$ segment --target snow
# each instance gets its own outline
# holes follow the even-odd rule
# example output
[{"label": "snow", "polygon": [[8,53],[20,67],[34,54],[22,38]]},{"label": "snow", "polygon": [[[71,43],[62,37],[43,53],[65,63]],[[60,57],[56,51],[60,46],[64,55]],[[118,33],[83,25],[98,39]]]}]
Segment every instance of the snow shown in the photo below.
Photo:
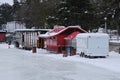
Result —
[{"label": "snow", "polygon": [[7,4],[13,5],[13,0],[0,0],[0,5],[4,3],[9,3]]},{"label": "snow", "polygon": [[47,33],[39,35],[39,37],[41,37],[45,38],[57,35],[59,33],[51,33],[47,32]]},{"label": "snow", "polygon": [[17,29],[14,31],[50,31],[52,29]]},{"label": "snow", "polygon": [[116,43],[120,43],[120,40],[112,40],[109,42]]},{"label": "snow", "polygon": [[59,34],[65,30],[67,29],[62,27],[64,26],[60,27],[62,26],[58,26],[58,28],[56,28],[44,34],[38,36],[41,37],[45,38],[54,36]]},{"label": "snow", "polygon": [[[120,59],[120,54],[117,53],[113,51],[108,54],[110,55],[106,57],[108,58],[102,58],[92,59],[80,57],[79,55],[71,56],[66,57],[68,58],[63,58],[63,55],[61,54],[57,55],[59,54],[48,54],[44,56],[46,56],[51,57],[56,59],[60,59],[69,61],[80,62],[88,64],[91,64],[95,66],[107,69],[113,71],[120,73],[120,68],[119,70],[120,66],[120,63],[119,65]],[[46,51],[43,52],[48,53]]]},{"label": "snow", "polygon": [[111,36],[110,41],[110,42],[115,43],[120,43],[120,35],[119,37],[117,36]]},{"label": "snow", "polygon": [[97,37],[103,37],[108,38],[110,36],[108,34],[102,33],[81,33],[83,34],[78,34],[77,37],[80,37],[78,36],[86,38],[89,37],[94,37],[92,36]]},{"label": "snow", "polygon": [[32,51],[30,51],[19,49],[14,48],[13,44],[12,46],[11,44],[11,48],[8,49],[8,45],[3,43],[4,44],[0,44],[0,66],[0,80],[90,80],[120,80],[120,63],[119,65],[120,59],[120,54],[114,52],[110,52],[108,57],[106,58],[101,58],[91,59],[79,57],[78,55],[65,57],[64,58],[62,54],[56,54],[50,53],[47,51],[43,49],[37,49],[37,53],[34,53],[33,55]]},{"label": "snow", "polygon": [[1,30],[0,29],[0,34],[1,32],[5,32],[7,31]]}]

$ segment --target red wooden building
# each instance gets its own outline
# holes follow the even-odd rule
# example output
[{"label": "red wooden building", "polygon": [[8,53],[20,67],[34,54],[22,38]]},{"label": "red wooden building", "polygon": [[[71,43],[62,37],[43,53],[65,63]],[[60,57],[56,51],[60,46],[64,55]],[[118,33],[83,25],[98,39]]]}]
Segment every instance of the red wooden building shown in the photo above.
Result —
[{"label": "red wooden building", "polygon": [[6,36],[6,31],[0,31],[0,42],[5,42]]},{"label": "red wooden building", "polygon": [[[68,37],[68,36],[70,37],[72,36],[69,36],[70,35],[73,33],[75,34],[73,35],[75,36],[76,33],[74,33],[74,32],[78,32],[77,33],[78,34],[79,33],[85,33],[86,31],[81,28],[79,27],[81,26],[67,26],[69,27],[64,28],[66,27],[59,27],[52,30],[43,35],[38,36],[41,38],[44,38],[45,40],[44,44],[45,42],[45,48],[49,51],[57,53],[61,53],[63,49],[64,51],[67,44],[66,43],[66,39],[68,39]],[[72,37],[72,38],[69,38],[70,39],[74,38]]]}]

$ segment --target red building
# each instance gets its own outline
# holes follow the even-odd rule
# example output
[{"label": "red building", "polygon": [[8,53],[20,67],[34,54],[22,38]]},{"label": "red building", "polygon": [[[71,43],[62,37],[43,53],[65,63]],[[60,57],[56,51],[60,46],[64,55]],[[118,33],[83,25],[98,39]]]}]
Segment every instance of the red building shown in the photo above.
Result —
[{"label": "red building", "polygon": [[[66,39],[64,39],[69,37],[66,37],[70,35],[74,32],[85,33],[86,31],[81,28],[79,27],[81,26],[67,26],[69,27],[64,28],[66,27],[59,27],[52,30],[43,35],[40,35],[40,38],[44,38],[45,40],[44,44],[45,42],[45,48],[49,51],[57,53],[61,53],[63,49],[64,51],[67,44],[66,43]],[[69,39],[71,39],[70,37]]]},{"label": "red building", "polygon": [[5,42],[5,37],[6,39],[5,34],[6,36],[6,31],[0,31],[0,42]]}]

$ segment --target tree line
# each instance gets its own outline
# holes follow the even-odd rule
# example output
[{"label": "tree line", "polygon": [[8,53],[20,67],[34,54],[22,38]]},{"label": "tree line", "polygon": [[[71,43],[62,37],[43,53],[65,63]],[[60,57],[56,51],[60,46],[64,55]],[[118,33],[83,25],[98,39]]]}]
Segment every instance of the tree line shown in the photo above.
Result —
[{"label": "tree line", "polygon": [[0,7],[0,29],[2,24],[6,24],[6,22],[14,20],[13,19],[12,6],[8,5],[10,4],[4,3],[6,4],[1,4]]},{"label": "tree line", "polygon": [[[118,0],[21,0],[20,2],[16,0],[14,0],[14,4],[11,6],[8,4],[4,4],[0,5],[0,24],[6,23],[8,21],[14,20],[18,20],[22,21],[26,23],[26,27],[29,28],[33,27],[40,28],[53,28],[54,25],[61,25],[65,26],[74,25],[80,25],[83,29],[87,30],[91,30],[100,27],[104,27],[104,23],[107,22],[107,28],[111,29],[115,29],[120,27],[120,1]],[[7,8],[6,7],[4,11],[4,6],[8,7]]]}]

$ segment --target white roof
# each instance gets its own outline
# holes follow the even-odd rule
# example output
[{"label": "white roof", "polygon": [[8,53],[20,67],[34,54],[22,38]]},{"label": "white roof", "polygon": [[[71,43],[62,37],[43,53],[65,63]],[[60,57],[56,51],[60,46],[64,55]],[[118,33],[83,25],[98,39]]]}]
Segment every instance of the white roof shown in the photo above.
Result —
[{"label": "white roof", "polygon": [[25,31],[50,31],[52,29],[17,29],[14,31],[22,31],[20,32]]},{"label": "white roof", "polygon": [[44,34],[39,35],[39,37],[47,38],[48,37],[54,36],[60,33],[66,29],[66,28],[62,30],[56,33],[57,32],[48,32]]},{"label": "white roof", "polygon": [[110,36],[108,34],[104,33],[81,33],[76,36],[77,38],[80,37],[85,37],[83,38],[92,37],[104,37],[108,38]]},{"label": "white roof", "polygon": [[7,31],[0,30],[0,32],[5,32]]},{"label": "white roof", "polygon": [[59,34],[57,33],[50,33],[48,32],[44,34],[40,34],[39,37],[41,37],[45,38],[53,36]]}]

